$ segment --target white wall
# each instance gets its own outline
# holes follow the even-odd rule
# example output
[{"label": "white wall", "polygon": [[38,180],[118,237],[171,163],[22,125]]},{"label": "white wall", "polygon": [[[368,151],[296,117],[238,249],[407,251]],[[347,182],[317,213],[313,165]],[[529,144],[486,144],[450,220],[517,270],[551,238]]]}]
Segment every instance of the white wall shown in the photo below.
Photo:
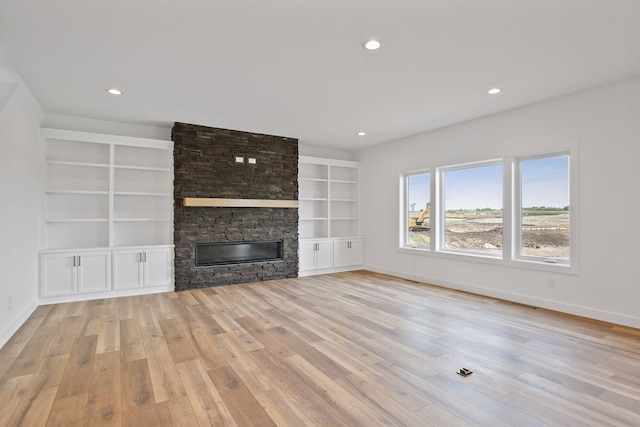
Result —
[{"label": "white wall", "polygon": [[304,156],[326,158],[344,160],[352,160],[352,153],[348,151],[338,150],[312,146],[304,145],[304,143],[299,143],[299,155]]},{"label": "white wall", "polygon": [[0,347],[4,344],[37,306],[37,253],[39,246],[40,184],[39,141],[39,127],[43,113],[37,102],[17,75],[6,68],[0,68],[0,87],[13,89],[3,91],[4,102],[0,102],[0,313]]},{"label": "white wall", "polygon": [[171,141],[171,130],[173,123],[163,126],[147,126],[138,124],[117,122],[95,119],[84,118],[72,116],[47,114],[43,120],[42,127],[69,130],[135,137],[144,138],[157,139]]},{"label": "white wall", "polygon": [[[584,92],[411,137],[359,151],[353,156],[362,163],[362,192],[363,232],[366,238],[366,267],[372,270],[455,288],[627,325],[640,327],[640,230],[636,217],[640,214],[640,77]],[[580,218],[579,271],[577,275],[554,273],[479,263],[462,258],[448,259],[431,255],[419,256],[398,251],[399,197],[399,177],[401,173],[437,165],[441,166],[513,155],[522,155],[569,147],[580,146],[579,213]],[[555,280],[556,288],[548,287],[549,279]]]}]

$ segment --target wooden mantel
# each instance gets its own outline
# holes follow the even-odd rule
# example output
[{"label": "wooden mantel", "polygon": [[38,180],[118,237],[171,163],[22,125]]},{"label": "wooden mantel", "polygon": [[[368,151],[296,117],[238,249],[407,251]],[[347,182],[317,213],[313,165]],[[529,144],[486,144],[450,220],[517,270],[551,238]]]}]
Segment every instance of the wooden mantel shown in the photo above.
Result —
[{"label": "wooden mantel", "polygon": [[188,207],[243,207],[266,208],[298,208],[299,204],[298,200],[280,200],[258,199],[239,199],[217,198],[183,198],[183,206]]}]

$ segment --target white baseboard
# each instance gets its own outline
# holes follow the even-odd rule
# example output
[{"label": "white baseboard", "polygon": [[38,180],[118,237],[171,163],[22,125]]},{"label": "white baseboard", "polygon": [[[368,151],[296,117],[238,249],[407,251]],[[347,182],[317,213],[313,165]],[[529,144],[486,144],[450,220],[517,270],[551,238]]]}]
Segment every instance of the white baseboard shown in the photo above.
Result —
[{"label": "white baseboard", "polygon": [[343,272],[359,270],[363,269],[364,267],[362,264],[357,266],[352,266],[346,267],[315,270],[299,271],[298,277],[303,277],[316,275],[336,273]]},{"label": "white baseboard", "polygon": [[37,309],[38,305],[37,301],[35,301],[25,310],[6,328],[0,333],[0,349],[4,346],[15,333],[26,321],[34,312]]},{"label": "white baseboard", "polygon": [[42,305],[55,304],[62,303],[103,299],[150,294],[174,291],[174,285],[168,285],[166,286],[159,286],[144,288],[139,288],[131,289],[89,293],[69,295],[49,297],[39,298],[39,304]]},{"label": "white baseboard", "polygon": [[495,298],[542,308],[588,318],[636,328],[640,328],[640,317],[621,314],[578,305],[569,304],[562,302],[486,288],[470,284],[454,282],[426,276],[418,275],[370,265],[365,265],[364,268],[374,272],[391,275],[409,280],[431,284],[451,289],[458,290]]}]

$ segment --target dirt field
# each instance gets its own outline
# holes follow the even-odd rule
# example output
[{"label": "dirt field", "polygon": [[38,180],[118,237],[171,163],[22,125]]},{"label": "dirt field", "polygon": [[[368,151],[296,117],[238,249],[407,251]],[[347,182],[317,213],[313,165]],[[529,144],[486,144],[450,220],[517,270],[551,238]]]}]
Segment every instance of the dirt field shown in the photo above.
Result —
[{"label": "dirt field", "polygon": [[523,221],[524,237],[524,244],[523,255],[550,257],[569,257],[569,212],[555,215],[529,215],[525,217]]},{"label": "dirt field", "polygon": [[[457,249],[499,254],[502,250],[502,232],[501,219],[498,215],[490,213],[460,213],[447,215],[447,229],[445,246],[449,249]],[[569,257],[569,213],[555,214],[538,214],[525,216],[523,223],[524,233],[523,255],[546,257]],[[409,242],[421,246],[428,246],[430,239],[429,233],[424,230],[419,231],[409,231]]]}]

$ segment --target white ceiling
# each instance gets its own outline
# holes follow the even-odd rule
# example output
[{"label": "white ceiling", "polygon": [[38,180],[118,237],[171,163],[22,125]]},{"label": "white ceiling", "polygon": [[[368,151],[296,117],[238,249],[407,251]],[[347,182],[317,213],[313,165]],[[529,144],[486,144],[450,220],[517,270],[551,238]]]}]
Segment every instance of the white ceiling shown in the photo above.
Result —
[{"label": "white ceiling", "polygon": [[[167,0],[0,0],[0,55],[10,62],[48,113],[166,126],[176,121],[298,138],[306,145],[352,150],[589,88],[640,75],[640,0]],[[382,41],[382,48],[375,52],[364,51],[361,44],[372,37]],[[119,87],[125,94],[116,98],[105,93],[106,87]],[[489,96],[486,91],[495,86],[503,88],[501,95]],[[356,135],[360,130],[368,132],[364,138]]]}]

